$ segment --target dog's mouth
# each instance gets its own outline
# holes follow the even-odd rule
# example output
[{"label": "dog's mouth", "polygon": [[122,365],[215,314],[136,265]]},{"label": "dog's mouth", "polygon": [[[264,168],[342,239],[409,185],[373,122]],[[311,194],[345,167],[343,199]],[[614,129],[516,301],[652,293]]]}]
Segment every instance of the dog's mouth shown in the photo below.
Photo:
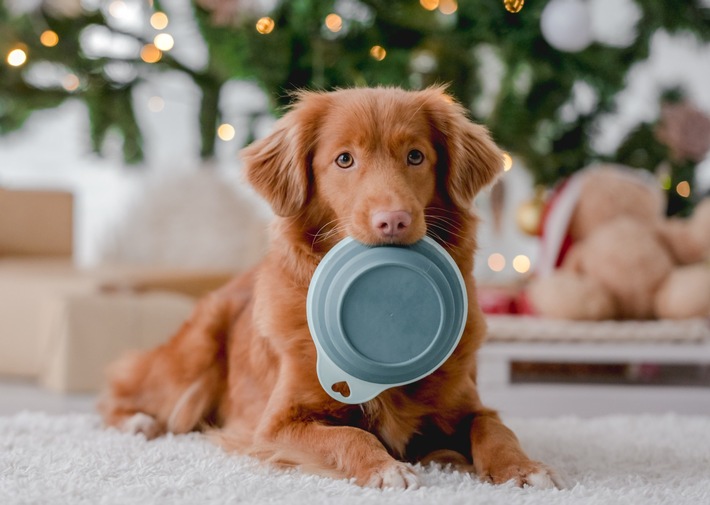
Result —
[{"label": "dog's mouth", "polygon": [[411,245],[415,243],[424,238],[426,234],[422,234],[421,236],[417,235],[410,238],[404,239],[393,239],[395,238],[385,240],[381,240],[372,245],[379,246],[387,245],[398,246],[406,246]]},{"label": "dog's mouth", "polygon": [[383,236],[373,233],[368,230],[364,232],[357,230],[350,230],[349,236],[362,243],[365,245],[373,247],[378,246],[406,246],[411,245],[423,239],[427,231],[425,227],[422,232],[411,232],[405,235],[395,236]]}]

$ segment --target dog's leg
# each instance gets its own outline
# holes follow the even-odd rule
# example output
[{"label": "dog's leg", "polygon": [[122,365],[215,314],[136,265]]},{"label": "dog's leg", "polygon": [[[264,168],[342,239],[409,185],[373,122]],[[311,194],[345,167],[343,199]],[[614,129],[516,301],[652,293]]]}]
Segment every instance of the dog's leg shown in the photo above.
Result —
[{"label": "dog's leg", "polygon": [[496,484],[512,481],[519,486],[527,485],[542,488],[565,487],[563,482],[548,468],[541,463],[531,460],[523,451],[515,434],[503,424],[496,412],[488,409],[482,409],[475,413],[472,419],[470,431],[473,463],[476,472],[481,478]]},{"label": "dog's leg", "polygon": [[226,354],[227,336],[231,322],[246,304],[244,280],[240,279],[209,295],[198,303],[190,318],[168,342],[152,350],[128,354],[113,364],[108,371],[109,380],[108,387],[101,396],[98,407],[106,425],[113,426],[128,432],[142,433],[150,439],[165,432],[184,433],[195,429],[216,407],[226,382]]},{"label": "dog's leg", "polygon": [[99,402],[99,409],[106,424],[130,432],[140,432],[150,439],[165,432],[183,433],[192,430],[214,406],[217,394],[223,386],[224,374],[223,351],[226,339],[223,309],[224,302],[217,297],[210,296],[199,303],[191,317],[168,342],[152,350],[127,354],[112,365],[108,370],[109,384]]},{"label": "dog's leg", "polygon": [[367,487],[411,489],[419,487],[419,479],[411,466],[395,459],[389,454],[383,445],[373,434],[354,427],[325,425],[315,421],[281,422],[281,428],[267,436],[261,435],[253,451],[255,455],[273,463],[299,467],[306,471],[318,474],[353,479],[356,484]]}]

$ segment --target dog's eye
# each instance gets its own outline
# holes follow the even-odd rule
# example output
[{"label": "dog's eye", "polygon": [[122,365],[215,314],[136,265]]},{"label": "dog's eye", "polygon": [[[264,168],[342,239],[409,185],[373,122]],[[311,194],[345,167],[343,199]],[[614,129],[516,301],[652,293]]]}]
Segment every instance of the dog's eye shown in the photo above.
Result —
[{"label": "dog's eye", "polygon": [[349,168],[353,165],[354,161],[353,156],[349,153],[346,152],[339,154],[335,161],[338,166],[342,168]]},{"label": "dog's eye", "polygon": [[424,156],[422,152],[416,149],[409,151],[407,158],[407,163],[410,165],[420,165],[424,160]]}]

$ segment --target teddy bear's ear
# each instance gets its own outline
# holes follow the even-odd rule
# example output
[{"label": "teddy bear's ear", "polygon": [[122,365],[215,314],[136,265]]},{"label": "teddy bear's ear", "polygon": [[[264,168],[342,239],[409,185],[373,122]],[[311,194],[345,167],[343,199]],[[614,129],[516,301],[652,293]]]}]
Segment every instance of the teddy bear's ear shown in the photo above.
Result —
[{"label": "teddy bear's ear", "polygon": [[422,91],[425,104],[422,108],[429,117],[433,130],[433,140],[439,159],[438,170],[445,174],[445,185],[448,195],[454,204],[463,209],[468,209],[477,193],[484,187],[492,183],[503,170],[503,153],[492,140],[486,128],[469,120],[465,109],[444,92],[443,87],[435,87]]},{"label": "teddy bear's ear", "polygon": [[269,203],[276,214],[283,217],[291,216],[300,212],[306,204],[309,197],[310,191],[312,153],[315,146],[320,120],[329,101],[327,94],[312,92],[302,92],[297,94],[297,100],[294,106],[275,124],[274,131],[266,137],[256,141],[243,149],[240,154],[245,166],[245,174],[248,181]]}]

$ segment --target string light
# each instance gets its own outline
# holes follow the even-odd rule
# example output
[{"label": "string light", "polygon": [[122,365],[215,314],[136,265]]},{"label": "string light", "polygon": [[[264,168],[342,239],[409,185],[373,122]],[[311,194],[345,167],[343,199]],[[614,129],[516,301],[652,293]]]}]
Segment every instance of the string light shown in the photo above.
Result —
[{"label": "string light", "polygon": [[108,10],[110,15],[116,18],[122,18],[126,16],[128,12],[127,6],[125,2],[121,0],[114,0],[109,5]]},{"label": "string light", "polygon": [[70,91],[74,91],[79,88],[80,82],[79,78],[74,74],[67,74],[62,81],[62,86],[65,90]]},{"label": "string light", "polygon": [[219,126],[217,132],[219,138],[224,141],[228,141],[232,140],[235,136],[235,128],[231,124],[225,123]]},{"label": "string light", "polygon": [[337,32],[341,30],[343,25],[342,18],[338,14],[332,13],[327,15],[325,19],[325,24],[328,29],[333,32]]},{"label": "string light", "polygon": [[159,112],[163,110],[165,103],[163,99],[159,96],[153,96],[149,98],[148,103],[149,110],[153,112]]},{"label": "string light", "polygon": [[17,48],[10,51],[7,56],[6,60],[9,65],[16,67],[22,66],[27,60],[27,55],[26,51],[20,48]]},{"label": "string light", "polygon": [[58,34],[52,30],[45,30],[40,36],[40,41],[44,46],[49,47],[53,47],[57,45],[59,41]]},{"label": "string light", "polygon": [[275,27],[275,23],[273,19],[267,16],[268,17],[263,17],[258,20],[256,24],[256,30],[261,34],[268,34],[272,32]]},{"label": "string light", "polygon": [[506,262],[505,258],[502,254],[498,253],[492,253],[488,258],[488,265],[491,270],[495,272],[500,272],[505,268]]},{"label": "string light", "polygon": [[439,8],[440,12],[446,15],[452,14],[456,12],[458,8],[458,4],[456,0],[441,0],[439,4]]},{"label": "string light", "polygon": [[503,154],[503,168],[505,172],[509,171],[512,167],[513,166],[513,162],[512,158],[509,153],[505,152]]},{"label": "string light", "polygon": [[677,184],[676,188],[676,192],[682,197],[687,198],[689,197],[691,192],[690,189],[690,184],[686,181],[682,181]]},{"label": "string light", "polygon": [[524,0],[504,0],[504,6],[506,10],[512,13],[516,13],[520,12],[524,5]]},{"label": "string light", "polygon": [[420,3],[423,8],[430,11],[436,10],[439,6],[439,0],[420,0]]},{"label": "string light", "polygon": [[153,44],[145,44],[141,50],[140,56],[143,61],[147,63],[155,63],[159,61],[162,57],[162,52]]},{"label": "string light", "polygon": [[517,255],[513,260],[512,264],[515,271],[522,274],[529,271],[531,266],[531,262],[529,258],[525,255]]},{"label": "string light", "polygon": [[370,53],[370,54],[374,59],[378,61],[382,61],[386,56],[387,52],[384,48],[378,45],[376,45],[371,48]]},{"label": "string light", "polygon": [[159,50],[164,51],[168,51],[172,49],[174,45],[174,41],[173,37],[169,34],[165,33],[160,33],[154,37],[153,43]]},{"label": "string light", "polygon": [[152,14],[150,18],[150,23],[153,28],[157,30],[163,30],[168,26],[169,22],[168,16],[162,12],[157,12]]}]

